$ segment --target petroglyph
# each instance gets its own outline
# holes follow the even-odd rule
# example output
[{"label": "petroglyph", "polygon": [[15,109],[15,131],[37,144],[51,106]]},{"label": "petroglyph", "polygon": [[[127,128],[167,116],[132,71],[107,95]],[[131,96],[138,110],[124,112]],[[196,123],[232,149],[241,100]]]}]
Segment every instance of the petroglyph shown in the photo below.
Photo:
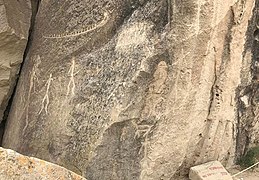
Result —
[{"label": "petroglyph", "polygon": [[75,93],[75,83],[74,78],[75,72],[74,74],[75,66],[75,57],[72,58],[71,66],[68,72],[69,76],[70,76],[70,80],[67,87],[67,92],[66,96],[68,96],[70,93],[72,97]]},{"label": "petroglyph", "polygon": [[96,29],[101,27],[105,25],[108,21],[110,17],[109,13],[108,11],[104,11],[103,16],[103,20],[96,24],[92,24],[88,26],[87,26],[84,28],[77,31],[73,32],[58,34],[53,34],[44,36],[43,34],[43,36],[44,38],[51,39],[68,38],[77,36],[85,34],[95,30]]},{"label": "petroglyph", "polygon": [[138,138],[142,136],[143,138],[147,138],[148,134],[150,133],[153,126],[151,125],[139,125],[135,124],[135,126],[137,129],[135,134],[135,138]]},{"label": "petroglyph", "polygon": [[53,82],[52,74],[50,74],[48,81],[47,80],[45,87],[46,85],[46,92],[44,97],[43,97],[41,109],[38,114],[42,114],[41,113],[43,110],[43,108],[46,114],[48,113],[49,98],[49,90],[52,80]]},{"label": "petroglyph", "polygon": [[[38,54],[35,58],[34,63],[32,70],[32,72],[30,78],[30,84],[29,88],[28,97],[26,103],[25,109],[26,109],[25,125],[23,129],[23,136],[28,126],[29,122],[28,123],[29,109],[30,98],[32,91],[33,87],[35,92],[35,87],[34,83],[35,81],[38,82],[38,74],[40,70],[39,69],[39,65],[41,62],[40,57]],[[34,59],[33,57],[32,59]]]},{"label": "petroglyph", "polygon": [[152,85],[153,94],[154,93],[158,94],[162,93],[163,88],[164,90],[166,80],[168,76],[168,67],[165,61],[161,61],[158,65],[156,70],[153,76],[154,76],[154,81]]},{"label": "petroglyph", "polygon": [[[148,165],[151,159],[148,156],[148,148],[151,148],[150,143],[148,139],[148,137],[152,132],[155,126],[155,124],[151,125],[138,125],[134,123],[134,124],[137,129],[135,134],[135,138],[137,137],[141,137],[145,139],[141,142],[141,148],[140,146],[139,154],[143,152],[143,157],[141,161],[141,167],[145,169]],[[141,176],[143,176],[145,175],[145,171],[141,173]]]},{"label": "petroglyph", "polygon": [[38,75],[40,71],[39,66],[39,65],[41,62],[39,54],[38,57],[37,55],[34,61],[34,64],[32,70],[32,72],[30,80],[30,85],[29,92],[33,91],[32,90],[33,87],[35,92],[35,87],[34,83],[35,81],[38,82]]}]

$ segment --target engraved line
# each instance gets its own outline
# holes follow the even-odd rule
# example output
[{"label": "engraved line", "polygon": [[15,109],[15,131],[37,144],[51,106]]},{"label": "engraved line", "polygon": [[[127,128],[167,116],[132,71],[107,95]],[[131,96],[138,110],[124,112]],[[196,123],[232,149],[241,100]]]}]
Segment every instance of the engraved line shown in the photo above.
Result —
[{"label": "engraved line", "polygon": [[[46,90],[45,96],[43,97],[41,110],[40,110],[38,114],[42,114],[41,113],[43,110],[44,108],[46,115],[48,112],[48,108],[47,110],[49,103],[49,97],[48,93],[49,95],[49,90],[51,83],[52,80],[53,82],[52,74],[50,74],[50,76],[46,84],[47,87]],[[44,104],[45,102],[45,106]]]},{"label": "engraved line", "polygon": [[[72,95],[76,94],[74,93],[75,89],[75,83],[74,78],[75,72],[74,74],[75,66],[75,57],[73,57],[72,60],[72,64],[68,72],[70,75],[70,80],[67,87],[67,92],[66,96],[67,96],[69,95],[70,90],[71,92],[71,96]],[[70,87],[72,84],[71,91],[70,89]]]},{"label": "engraved line", "polygon": [[109,14],[108,12],[104,12],[104,17],[102,21],[100,23],[96,24],[89,25],[89,26],[81,30],[74,32],[62,34],[58,34],[58,35],[55,34],[47,36],[42,36],[45,38],[49,39],[53,39],[66,38],[78,36],[84,34],[85,34],[98,28],[101,27],[107,23],[109,18]]}]

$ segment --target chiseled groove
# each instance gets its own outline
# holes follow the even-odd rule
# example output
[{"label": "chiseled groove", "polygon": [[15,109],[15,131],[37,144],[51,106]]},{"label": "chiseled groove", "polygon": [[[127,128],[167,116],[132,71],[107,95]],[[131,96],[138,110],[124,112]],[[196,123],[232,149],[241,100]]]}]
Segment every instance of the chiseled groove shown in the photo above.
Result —
[{"label": "chiseled groove", "polygon": [[51,39],[66,38],[78,36],[84,34],[85,34],[94,30],[100,27],[101,27],[106,24],[109,18],[109,14],[108,12],[104,12],[104,16],[103,20],[99,23],[96,24],[92,24],[83,29],[73,32],[60,34],[54,34],[47,36],[42,36],[45,38]]}]

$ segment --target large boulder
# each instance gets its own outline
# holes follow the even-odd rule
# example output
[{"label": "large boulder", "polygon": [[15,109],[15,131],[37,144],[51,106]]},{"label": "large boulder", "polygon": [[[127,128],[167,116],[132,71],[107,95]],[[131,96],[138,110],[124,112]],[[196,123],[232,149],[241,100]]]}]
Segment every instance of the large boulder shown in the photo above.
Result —
[{"label": "large boulder", "polygon": [[20,68],[20,66],[23,61],[23,57],[27,43],[30,25],[31,15],[31,4],[30,0],[24,0],[20,1],[14,0],[0,0],[0,124],[9,100],[13,91]]},{"label": "large boulder", "polygon": [[86,180],[86,179],[64,168],[54,164],[45,161],[40,159],[35,158],[22,155],[12,150],[0,148],[0,179],[3,180],[59,180],[57,179],[64,180]]},{"label": "large boulder", "polygon": [[255,2],[239,0],[132,0],[127,1],[119,0],[71,0],[62,2],[58,1],[41,1],[36,20],[34,38],[23,67],[7,124],[3,145],[25,154],[41,158],[61,165],[92,180],[101,179],[156,179],[178,179],[186,177],[190,166],[217,159],[225,166],[233,165],[235,159],[237,139],[242,139],[238,109],[240,102],[237,89],[252,82],[251,66],[254,62],[252,46],[254,42],[253,33],[255,29]]}]

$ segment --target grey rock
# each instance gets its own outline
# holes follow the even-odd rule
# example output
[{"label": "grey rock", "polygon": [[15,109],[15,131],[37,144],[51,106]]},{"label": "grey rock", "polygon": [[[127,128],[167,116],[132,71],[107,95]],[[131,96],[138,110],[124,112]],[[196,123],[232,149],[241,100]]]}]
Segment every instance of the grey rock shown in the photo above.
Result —
[{"label": "grey rock", "polygon": [[27,43],[28,36],[28,32],[30,27],[31,9],[31,5],[29,0],[18,1],[16,0],[1,0],[0,3],[0,122],[2,121],[3,115],[7,105],[9,99],[13,91],[20,68],[20,66],[23,60],[23,56]]},{"label": "grey rock", "polygon": [[249,84],[252,80],[250,69],[252,62],[252,53],[248,48],[255,40],[250,38],[249,27],[255,5],[253,1],[201,1],[195,0],[177,1],[158,0],[140,1],[105,0],[87,1],[72,0],[63,2],[57,1],[42,1],[36,19],[34,38],[23,68],[7,124],[3,145],[25,154],[59,164],[91,180],[102,179],[155,179],[185,179],[191,166],[218,159],[225,166],[231,166],[235,161],[237,137],[244,137],[237,133],[239,120],[237,109],[239,104],[236,94],[241,85]]}]

